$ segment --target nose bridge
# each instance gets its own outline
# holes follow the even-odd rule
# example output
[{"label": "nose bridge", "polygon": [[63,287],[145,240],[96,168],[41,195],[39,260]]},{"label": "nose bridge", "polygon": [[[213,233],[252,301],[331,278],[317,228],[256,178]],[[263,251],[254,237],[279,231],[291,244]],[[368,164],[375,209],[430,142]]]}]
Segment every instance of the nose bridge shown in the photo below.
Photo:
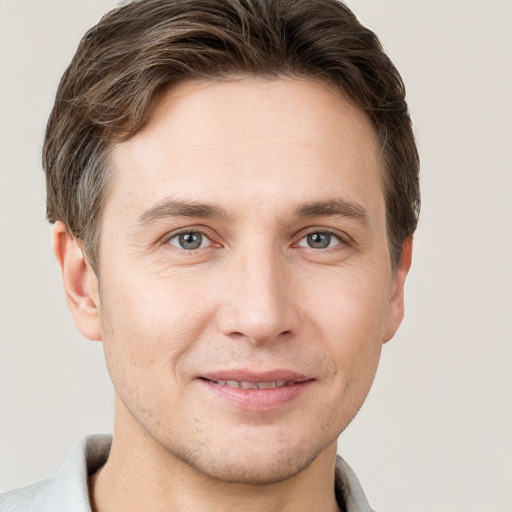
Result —
[{"label": "nose bridge", "polygon": [[291,295],[289,273],[286,262],[269,240],[260,241],[236,250],[230,259],[228,279],[224,300],[221,310],[220,326],[224,334],[243,336],[255,343],[263,343],[274,339],[284,333],[290,334],[294,328],[294,321],[295,313]]}]

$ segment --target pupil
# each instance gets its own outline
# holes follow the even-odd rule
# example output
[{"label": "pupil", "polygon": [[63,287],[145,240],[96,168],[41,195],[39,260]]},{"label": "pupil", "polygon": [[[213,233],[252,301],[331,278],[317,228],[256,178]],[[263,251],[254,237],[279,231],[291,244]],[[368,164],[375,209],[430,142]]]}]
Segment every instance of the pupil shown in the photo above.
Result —
[{"label": "pupil", "polygon": [[309,235],[308,236],[308,243],[310,247],[315,248],[326,248],[330,245],[331,236],[327,233],[314,233]]},{"label": "pupil", "polygon": [[199,233],[190,232],[192,233],[186,233],[179,236],[179,241],[182,248],[187,249],[198,249],[201,245],[202,239],[202,235]]}]

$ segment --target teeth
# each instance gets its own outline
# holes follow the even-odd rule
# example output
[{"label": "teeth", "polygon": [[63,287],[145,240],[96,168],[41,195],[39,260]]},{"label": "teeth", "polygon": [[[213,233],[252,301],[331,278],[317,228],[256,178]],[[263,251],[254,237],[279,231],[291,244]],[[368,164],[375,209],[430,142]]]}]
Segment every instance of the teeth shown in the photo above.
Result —
[{"label": "teeth", "polygon": [[257,384],[258,389],[267,389],[276,388],[277,386],[277,381],[272,381],[268,382],[262,382]]},{"label": "teeth", "polygon": [[222,385],[227,386],[232,388],[253,389],[272,389],[294,384],[294,381],[287,381],[283,380],[263,382],[259,382],[255,383],[246,381],[224,380],[217,380],[216,383]]}]

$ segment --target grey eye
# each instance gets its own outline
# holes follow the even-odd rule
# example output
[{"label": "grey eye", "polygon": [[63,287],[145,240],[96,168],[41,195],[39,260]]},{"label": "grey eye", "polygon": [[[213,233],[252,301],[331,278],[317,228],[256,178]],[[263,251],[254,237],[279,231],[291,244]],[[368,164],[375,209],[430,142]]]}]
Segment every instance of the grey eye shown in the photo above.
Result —
[{"label": "grey eye", "polygon": [[335,235],[331,233],[327,232],[314,232],[307,235],[300,240],[298,244],[299,246],[312,248],[317,249],[325,249],[340,244],[341,240]]},{"label": "grey eye", "polygon": [[190,250],[194,250],[202,248],[207,247],[210,243],[207,237],[201,232],[192,231],[190,232],[185,232],[179,233],[173,236],[169,240],[169,244],[181,249]]}]

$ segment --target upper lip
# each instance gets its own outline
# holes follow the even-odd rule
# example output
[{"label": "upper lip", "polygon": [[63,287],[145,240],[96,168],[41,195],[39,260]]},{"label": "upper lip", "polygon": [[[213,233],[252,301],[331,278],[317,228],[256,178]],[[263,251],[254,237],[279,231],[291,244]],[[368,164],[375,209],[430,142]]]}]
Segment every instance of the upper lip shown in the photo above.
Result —
[{"label": "upper lip", "polygon": [[221,370],[209,372],[199,375],[198,377],[212,381],[220,381],[227,380],[256,383],[260,382],[283,381],[289,381],[302,382],[313,379],[312,378],[295,371],[284,369],[278,369],[261,372],[260,370],[258,372],[245,369],[228,369],[224,370]]}]

